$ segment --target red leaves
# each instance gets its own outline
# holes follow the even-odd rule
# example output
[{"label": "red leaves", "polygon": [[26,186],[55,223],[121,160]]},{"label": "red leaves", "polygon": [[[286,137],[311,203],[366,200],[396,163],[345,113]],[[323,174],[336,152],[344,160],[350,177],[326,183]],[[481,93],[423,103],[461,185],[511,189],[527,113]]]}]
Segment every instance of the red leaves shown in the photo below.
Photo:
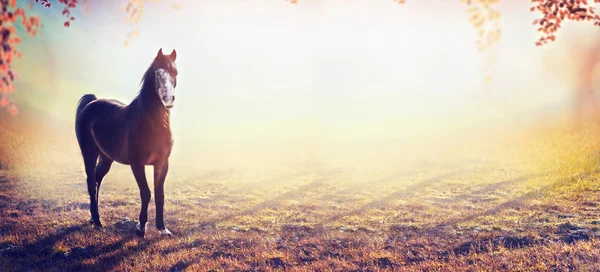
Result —
[{"label": "red leaves", "polygon": [[[65,6],[62,12],[62,15],[66,17],[67,19],[64,24],[65,27],[70,27],[71,24],[70,21],[74,21],[75,19],[71,14],[70,8],[71,9],[76,8],[79,2],[78,0],[58,0],[59,3]],[[37,4],[41,2],[41,4],[47,7],[51,7],[49,0],[36,0]],[[86,11],[87,11],[87,1],[89,0],[84,0],[82,1]]]},{"label": "red leaves", "polygon": [[[14,0],[0,1],[1,12],[0,10],[0,98],[0,106],[7,109],[10,113],[14,115],[18,113],[18,109],[10,100],[7,95],[15,89],[13,82],[17,79],[17,74],[12,70],[11,65],[14,58],[22,58],[22,53],[15,47],[22,42],[15,28],[15,22],[20,22],[27,33],[32,36],[36,34],[37,30],[40,25],[40,18],[33,16],[28,17],[25,10],[17,5],[18,1]],[[67,19],[64,23],[64,27],[71,27],[71,22],[75,20],[71,12],[73,8],[77,8],[81,2],[85,7],[88,0],[56,0],[59,4],[64,6],[62,13]],[[36,3],[48,8],[52,5],[49,0],[35,0]],[[33,2],[29,2],[29,9],[33,8]]]},{"label": "red leaves", "polygon": [[16,36],[12,38],[9,41],[10,44],[19,44],[21,41],[20,37]]},{"label": "red leaves", "polygon": [[[71,12],[70,9],[76,8],[78,3],[78,0],[58,0],[59,3],[64,5],[65,6],[62,12],[62,15],[66,17],[67,19],[64,24],[64,27],[70,27],[71,24],[70,21],[74,21],[75,17],[71,16]],[[84,1],[84,5],[85,5],[87,1]]]},{"label": "red leaves", "polygon": [[[16,0],[10,0],[8,1],[0,1],[0,6],[2,9],[0,12],[0,98],[0,106],[7,109],[7,111],[14,115],[18,113],[18,109],[7,96],[11,92],[15,89],[13,82],[17,78],[17,74],[12,70],[11,66],[13,59],[22,57],[22,53],[15,47],[22,42],[20,37],[19,37],[15,27],[16,22],[20,22],[27,34],[34,36],[37,32],[37,30],[40,25],[40,21],[39,17],[31,16],[27,16],[25,9],[18,7]],[[64,23],[67,28],[70,24],[74,19],[68,8],[75,8],[78,2],[77,0],[58,0],[58,2],[66,6],[62,14],[69,19]],[[51,4],[49,0],[36,0],[35,2],[40,4],[45,7],[50,8]],[[29,2],[29,8],[33,9],[33,2]]]},{"label": "red leaves", "polygon": [[[533,21],[533,24],[541,26],[537,30],[543,34],[535,44],[537,47],[556,40],[555,34],[561,27],[565,20],[578,21],[593,22],[595,26],[600,26],[600,17],[592,6],[589,0],[530,0],[533,5],[528,9],[532,12],[539,12],[541,17]],[[492,9],[492,5],[500,1],[498,0],[460,0],[467,5],[472,7],[468,9],[471,24],[477,31],[479,37],[477,41],[478,47],[482,50],[490,46],[498,39],[500,32],[496,22],[499,17],[496,10]],[[299,0],[285,0],[292,4],[297,4]],[[405,3],[405,0],[392,0],[398,3]],[[144,1],[142,0],[129,0],[131,2]],[[483,30],[487,25],[491,30]],[[593,3],[600,3],[600,0],[594,0]]]},{"label": "red leaves", "polygon": [[[600,25],[600,16],[597,15],[593,7],[589,6],[587,0],[531,0],[531,2],[536,4],[529,9],[533,11],[537,10],[541,13],[542,17],[538,19],[534,20],[534,25],[540,24],[538,31],[543,33],[539,40],[535,43],[537,47],[547,43],[550,41],[555,41],[555,37],[554,33],[561,27],[564,20],[579,21],[593,21],[595,25]],[[600,0],[594,0],[595,3],[600,3]]]},{"label": "red leaves", "polygon": [[[42,5],[48,8],[51,7],[51,2],[50,4],[49,0],[41,0],[41,5]],[[36,0],[36,3],[40,3],[40,0]]]}]

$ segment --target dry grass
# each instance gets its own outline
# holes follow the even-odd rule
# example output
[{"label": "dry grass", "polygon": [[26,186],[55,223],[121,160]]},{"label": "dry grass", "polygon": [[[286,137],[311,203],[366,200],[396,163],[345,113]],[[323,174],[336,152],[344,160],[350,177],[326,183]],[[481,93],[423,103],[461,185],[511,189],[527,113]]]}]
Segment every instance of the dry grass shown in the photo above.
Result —
[{"label": "dry grass", "polygon": [[[599,127],[589,124],[577,127],[566,125],[541,128],[500,141],[492,147],[467,149],[461,156],[405,165],[389,171],[357,176],[351,169],[323,167],[318,164],[308,164],[260,176],[250,176],[233,169],[201,169],[180,171],[174,166],[166,181],[166,222],[176,236],[162,239],[153,228],[154,209],[151,203],[149,232],[144,240],[136,238],[133,231],[139,210],[139,193],[128,167],[115,165],[107,177],[100,192],[100,212],[105,227],[97,230],[86,223],[89,216],[87,193],[74,139],[55,137],[43,144],[44,148],[32,147],[35,156],[19,154],[18,164],[0,171],[0,266],[4,271],[37,270],[65,271],[71,270],[164,271],[232,270],[253,271],[287,270],[292,271],[392,270],[405,271],[479,271],[502,270],[540,271],[596,271],[600,269],[600,242],[598,238],[600,185],[598,171]],[[23,133],[35,133],[18,127],[11,138],[18,144]],[[11,145],[4,153],[20,152]]]}]

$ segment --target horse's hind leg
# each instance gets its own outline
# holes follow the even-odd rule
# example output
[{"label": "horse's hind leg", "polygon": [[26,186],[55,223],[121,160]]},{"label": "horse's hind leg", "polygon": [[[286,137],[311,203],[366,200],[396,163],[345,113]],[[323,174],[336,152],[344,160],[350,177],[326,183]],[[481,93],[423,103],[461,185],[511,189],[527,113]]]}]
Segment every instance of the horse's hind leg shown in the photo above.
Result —
[{"label": "horse's hind leg", "polygon": [[110,169],[113,162],[113,160],[112,160],[106,156],[101,152],[100,152],[99,156],[98,163],[95,168],[95,172],[96,192],[96,203],[100,202],[99,201],[99,190],[103,179]]},{"label": "horse's hind leg", "polygon": [[96,190],[97,197],[98,199],[99,191],[100,187],[104,177],[109,171],[112,165],[113,161],[113,160],[109,158],[100,152],[99,157],[98,163],[95,169],[95,174],[97,186],[97,192]]},{"label": "horse's hind leg", "polygon": [[84,149],[82,153],[84,161],[86,175],[87,177],[87,183],[88,191],[90,198],[90,209],[91,217],[90,222],[94,224],[95,226],[100,227],[102,226],[99,215],[98,208],[97,194],[96,173],[96,164],[98,159],[99,151],[97,147],[93,146]]}]

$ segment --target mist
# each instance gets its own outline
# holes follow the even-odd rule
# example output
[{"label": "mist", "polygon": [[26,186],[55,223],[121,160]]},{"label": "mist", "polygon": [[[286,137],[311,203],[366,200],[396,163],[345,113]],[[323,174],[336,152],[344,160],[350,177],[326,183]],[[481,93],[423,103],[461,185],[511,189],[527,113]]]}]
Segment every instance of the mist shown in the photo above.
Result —
[{"label": "mist", "polygon": [[[597,30],[581,25],[565,25],[565,34],[555,43],[540,48],[533,45],[539,34],[531,24],[536,15],[528,12],[528,3],[500,2],[502,36],[497,46],[481,54],[475,47],[476,32],[468,22],[465,6],[460,3],[439,3],[434,10],[429,3],[400,4],[367,1],[288,4],[284,1],[231,2],[225,3],[181,1],[182,10],[165,12],[165,4],[147,5],[145,17],[162,20],[142,20],[139,26],[140,37],[127,46],[122,44],[127,30],[132,29],[121,21],[121,6],[114,4],[92,4],[92,12],[70,29],[56,27],[60,19],[46,14],[48,33],[27,41],[24,46],[33,53],[19,65],[28,65],[37,55],[41,65],[24,72],[16,98],[66,124],[73,124],[76,103],[81,95],[89,92],[105,98],[115,98],[127,103],[138,93],[141,76],[160,47],[166,52],[177,49],[179,73],[176,104],[172,112],[172,126],[176,143],[171,160],[192,169],[230,168],[275,171],[280,168],[317,164],[328,167],[344,167],[350,169],[386,169],[429,160],[450,160],[456,152],[464,151],[476,143],[481,147],[498,148],[496,138],[517,128],[556,119],[570,111],[576,78],[572,72],[576,65],[571,57],[572,41],[593,42],[585,37]],[[89,31],[95,32],[95,39],[84,39]],[[479,150],[475,156],[484,156],[486,151]]]}]

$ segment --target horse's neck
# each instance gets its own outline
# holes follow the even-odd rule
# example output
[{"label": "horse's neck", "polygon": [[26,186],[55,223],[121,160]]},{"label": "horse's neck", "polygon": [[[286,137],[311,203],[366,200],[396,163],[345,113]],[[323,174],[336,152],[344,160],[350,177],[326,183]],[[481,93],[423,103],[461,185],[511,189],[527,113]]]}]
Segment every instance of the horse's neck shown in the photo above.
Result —
[{"label": "horse's neck", "polygon": [[129,107],[129,109],[135,116],[136,122],[143,124],[143,125],[162,130],[168,130],[170,133],[170,112],[161,105],[163,104],[154,103],[150,100],[139,96],[134,100]]},{"label": "horse's neck", "polygon": [[154,82],[154,69],[149,69],[145,74],[142,83],[142,87],[139,94],[130,105],[130,109],[134,112],[136,122],[140,122],[144,126],[162,131],[168,130],[166,134],[170,134],[170,115],[168,110],[164,106],[156,93],[156,88]]}]

